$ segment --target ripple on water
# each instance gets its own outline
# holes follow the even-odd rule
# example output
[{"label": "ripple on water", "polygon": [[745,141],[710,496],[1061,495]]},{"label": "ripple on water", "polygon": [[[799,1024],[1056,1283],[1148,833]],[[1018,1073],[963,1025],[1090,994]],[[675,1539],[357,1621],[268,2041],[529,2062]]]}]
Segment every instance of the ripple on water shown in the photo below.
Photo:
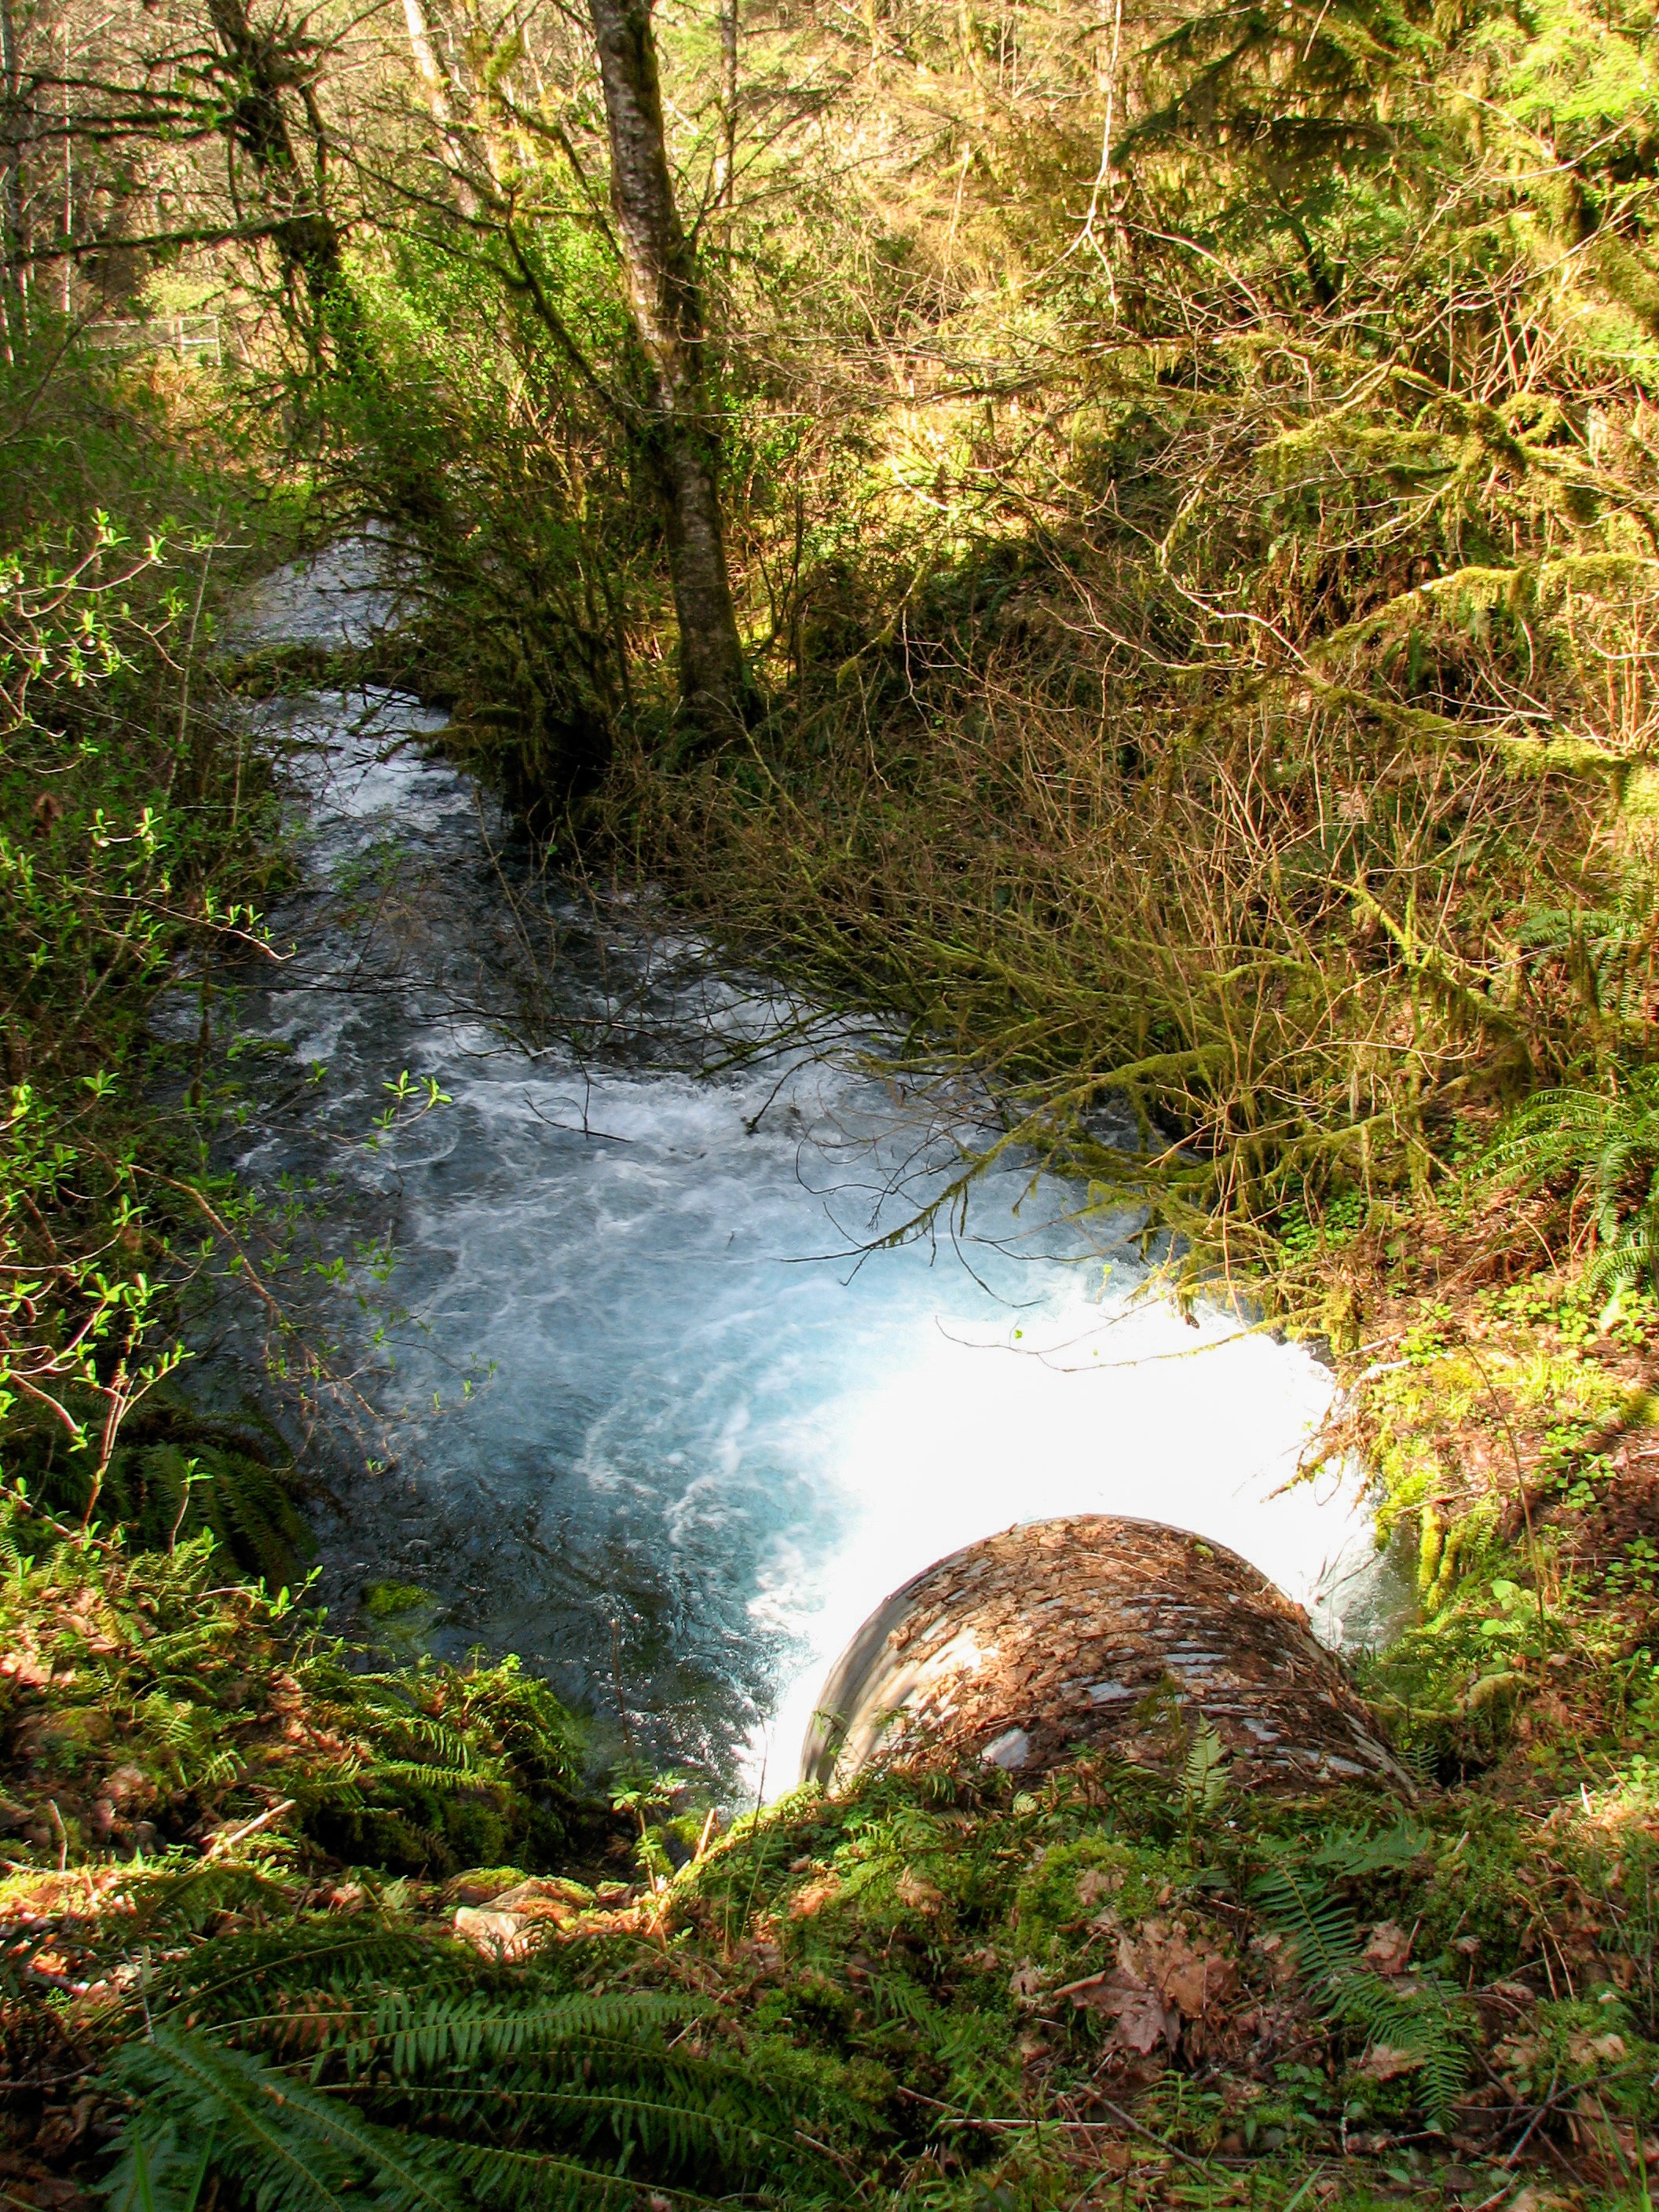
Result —
[{"label": "ripple on water", "polygon": [[[969,1100],[906,1096],[860,1064],[856,1036],[732,972],[645,902],[599,915],[535,872],[489,800],[423,746],[441,720],[396,695],[319,693],[270,712],[268,732],[285,747],[302,875],[272,921],[292,959],[243,981],[237,1017],[248,1051],[236,1063],[252,1109],[232,1151],[241,1174],[270,1194],[289,1178],[316,1186],[310,1235],[376,1302],[406,1310],[381,1345],[348,1291],[327,1312],[373,1422],[336,1404],[324,1592],[338,1610],[368,1577],[419,1582],[444,1601],[436,1647],[516,1649],[616,1739],[618,1702],[644,1745],[747,1786],[788,1787],[824,1671],[884,1595],[939,1556],[1018,1519],[1097,1510],[1154,1516],[1229,1543],[1299,1600],[1354,1616],[1370,1545],[1358,1484],[1337,1476],[1281,1492],[1329,1402],[1330,1376],[1307,1352],[1146,1297],[1130,1221],[1079,1224],[1079,1193],[1009,1163],[975,1186],[964,1233],[857,1255],[939,1187],[973,1130]],[[336,636],[380,616],[372,563],[339,557],[322,577],[289,571],[258,612],[263,635]],[[451,1100],[368,1150],[362,1140],[400,1072],[435,1079]],[[353,1255],[389,1244],[397,1257],[382,1285]],[[355,1473],[347,1433],[390,1466]]]}]

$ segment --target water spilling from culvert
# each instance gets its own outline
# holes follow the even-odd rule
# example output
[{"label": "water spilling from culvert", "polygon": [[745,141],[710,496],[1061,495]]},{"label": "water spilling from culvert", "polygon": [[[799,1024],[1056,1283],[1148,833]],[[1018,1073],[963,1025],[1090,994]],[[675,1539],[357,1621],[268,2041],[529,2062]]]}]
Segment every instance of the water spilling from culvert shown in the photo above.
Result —
[{"label": "water spilling from culvert", "polygon": [[[422,1626],[435,1650],[512,1649],[595,1717],[599,1735],[752,1786],[789,1787],[826,1669],[872,1607],[932,1560],[1018,1520],[1103,1510],[1167,1520],[1227,1543],[1335,1627],[1370,1547],[1355,1486],[1332,1480],[1279,1493],[1329,1400],[1329,1375],[1305,1352],[1133,1295],[1146,1278],[1125,1216],[1116,1226],[1068,1223],[1080,1196],[1012,1164],[975,1186],[963,1231],[860,1255],[956,1170],[966,1124],[861,1067],[855,1037],[746,980],[648,906],[600,911],[544,879],[471,782],[422,749],[441,719],[392,693],[313,694],[281,709],[303,873],[271,921],[291,959],[241,979],[236,1074],[247,1102],[234,1164],[270,1206],[304,1206],[290,1245],[336,1272],[300,1277],[334,1336],[340,1388],[323,1397],[307,1447],[336,1498],[323,1517],[324,1595],[341,1620],[368,1583],[402,1582],[434,1594]],[[276,581],[255,617],[262,634],[326,640],[374,609],[372,567],[358,555]],[[449,1100],[367,1142],[403,1074],[434,1080]]]}]

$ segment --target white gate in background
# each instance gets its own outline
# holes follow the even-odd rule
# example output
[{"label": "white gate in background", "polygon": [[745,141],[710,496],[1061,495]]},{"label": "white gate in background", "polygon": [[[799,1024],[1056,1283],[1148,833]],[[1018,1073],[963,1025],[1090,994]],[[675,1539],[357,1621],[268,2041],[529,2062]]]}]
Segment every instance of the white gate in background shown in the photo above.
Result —
[{"label": "white gate in background", "polygon": [[175,352],[180,361],[218,366],[223,362],[219,316],[214,315],[180,315],[142,319],[112,320],[89,325],[84,333],[90,343],[102,349],[121,352],[162,351]]}]

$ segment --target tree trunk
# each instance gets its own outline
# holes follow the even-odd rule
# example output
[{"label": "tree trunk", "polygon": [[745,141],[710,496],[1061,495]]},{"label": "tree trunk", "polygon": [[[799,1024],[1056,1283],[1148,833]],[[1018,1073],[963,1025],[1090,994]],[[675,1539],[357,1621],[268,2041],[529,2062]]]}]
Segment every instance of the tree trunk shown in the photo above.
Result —
[{"label": "tree trunk", "polygon": [[714,167],[712,203],[719,216],[724,241],[729,246],[735,189],[735,160],[738,65],[738,0],[720,0],[719,20],[720,53],[719,124],[720,138]]},{"label": "tree trunk", "polygon": [[452,182],[461,213],[470,218],[477,212],[477,195],[471,179],[466,154],[457,132],[449,82],[437,57],[422,0],[404,0],[404,16],[412,58],[426,90],[429,109],[447,155]]},{"label": "tree trunk", "polygon": [[23,95],[12,0],[0,0],[0,314],[8,361],[23,341],[26,314],[27,287],[21,182],[22,148],[26,135]]},{"label": "tree trunk", "polygon": [[[271,233],[288,278],[302,283],[319,334],[341,293],[342,255],[339,230],[324,206],[319,182],[307,176],[291,133],[283,101],[283,87],[301,81],[288,33],[267,33],[254,27],[246,0],[208,0],[208,15],[236,90],[227,104],[222,130],[233,148],[246,155],[279,218]],[[321,122],[313,118],[319,164],[321,158]]]},{"label": "tree trunk", "polygon": [[738,727],[744,717],[750,694],[728,576],[719,500],[720,442],[717,420],[707,397],[705,331],[693,252],[678,216],[668,164],[657,64],[647,0],[589,0],[605,101],[611,159],[611,199],[621,244],[629,307],[650,379],[651,463],[663,507],[680,640],[682,696],[687,714],[716,737]]}]

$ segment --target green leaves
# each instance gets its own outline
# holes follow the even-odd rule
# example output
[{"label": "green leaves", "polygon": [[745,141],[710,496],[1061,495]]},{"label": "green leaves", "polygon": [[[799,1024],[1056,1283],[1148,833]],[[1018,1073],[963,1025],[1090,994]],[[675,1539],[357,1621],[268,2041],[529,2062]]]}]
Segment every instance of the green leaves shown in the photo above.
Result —
[{"label": "green leaves", "polygon": [[405,2143],[365,2122],[349,2105],[315,2089],[289,2072],[206,2036],[162,2025],[149,2039],[126,2045],[109,2072],[109,2087],[138,2103],[144,2117],[126,2132],[116,2187],[118,2212],[151,2212],[143,2201],[148,2190],[155,2212],[192,2212],[201,2185],[198,2172],[169,2153],[174,2141],[210,2146],[206,2165],[246,2187],[258,2212],[346,2212],[346,2195],[369,2186],[380,2212],[455,2212],[459,2201],[416,2144]]},{"label": "green leaves", "polygon": [[132,2136],[103,2189],[114,2212],[194,2212],[211,2168],[216,2138],[210,2132],[198,2151],[180,2148],[175,2130],[169,2125]]},{"label": "green leaves", "polygon": [[1544,1091],[1527,1101],[1508,1121],[1490,1158],[1494,1173],[1513,1175],[1528,1188],[1561,1178],[1592,1198],[1599,1246],[1585,1271],[1587,1291],[1612,1294],[1646,1283],[1659,1289],[1659,1069],[1640,1066],[1615,1073],[1607,1089],[1568,1088]]},{"label": "green leaves", "polygon": [[[146,1847],[210,1826],[228,1834],[254,1820],[252,1851],[281,1858],[298,1830],[346,1847],[357,1863],[446,1873],[517,1852],[527,1866],[544,1866],[578,1815],[581,1748],[578,1729],[545,1684],[525,1678],[513,1662],[362,1672],[345,1649],[323,1636],[319,1620],[262,1585],[226,1586],[224,1557],[204,1530],[147,1553],[58,1527],[26,1500],[0,1495],[0,1643],[15,1660],[3,1704],[20,1744],[8,1791],[43,1819],[52,1804],[80,1849]],[[176,1445],[145,1447],[147,1494],[125,1460],[115,1469],[126,1504],[178,1526],[196,1489]]]},{"label": "green leaves", "polygon": [[[0,1259],[37,1279],[27,1300],[7,1296],[0,1316],[0,1399],[9,1407],[9,1464],[48,1463],[59,1504],[91,1514],[127,1413],[183,1355],[163,1335],[171,1299],[158,1279],[179,1272],[140,1261],[164,1252],[179,1181],[166,1170],[198,1165],[169,1155],[159,1112],[144,1094],[149,1001],[170,963],[190,951],[210,960],[227,926],[222,890],[250,874],[260,811],[234,819],[241,776],[191,719],[192,634],[183,636],[171,586],[178,556],[157,532],[138,556],[124,552],[122,533],[101,508],[87,522],[10,550],[0,567],[0,870],[9,924],[0,938],[0,1002],[5,1004],[10,1064],[24,1074],[0,1123]],[[198,708],[212,687],[195,671]],[[210,544],[192,556],[204,582]]]},{"label": "green leaves", "polygon": [[1270,1925],[1294,1940],[1301,1972],[1320,2010],[1364,2041],[1365,2053],[1386,2053],[1382,2074],[1411,2072],[1418,2100],[1432,2128],[1447,2132],[1468,2075],[1467,2029],[1456,1994],[1432,1974],[1414,1969],[1408,1982],[1376,1972],[1363,1954],[1352,1912],[1328,1893],[1322,1875],[1368,1872],[1418,1856],[1427,1839],[1404,1822],[1382,1838],[1334,1834],[1310,1852],[1282,1857],[1257,1876],[1249,1887],[1249,1899]]},{"label": "green leaves", "polygon": [[[648,1993],[552,1993],[527,1974],[484,1991],[468,1987],[487,1972],[475,1958],[434,1945],[409,1956],[424,1986],[375,1989],[372,1952],[363,1987],[337,1947],[313,1953],[308,1984],[297,1952],[256,2010],[228,2029],[188,2028],[168,2016],[117,2054],[104,2084],[132,2106],[110,2189],[116,2212],[192,2212],[208,2170],[237,2183],[261,2212],[341,2212],[368,2197],[380,2212],[453,2212],[473,2202],[598,2206],[635,2203],[646,2185],[679,2194],[765,2186],[785,2203],[822,2203],[827,2167],[821,2154],[801,2142],[789,2103],[740,2060],[677,2040],[708,2008]],[[273,2056],[296,2043],[302,2057]],[[208,2146],[193,2161],[180,2147]]]},{"label": "green leaves", "polygon": [[1222,1740],[1207,1717],[1201,1716],[1185,1756],[1179,1790],[1183,1808],[1191,1819],[1215,1809],[1225,1795],[1230,1778]]}]

